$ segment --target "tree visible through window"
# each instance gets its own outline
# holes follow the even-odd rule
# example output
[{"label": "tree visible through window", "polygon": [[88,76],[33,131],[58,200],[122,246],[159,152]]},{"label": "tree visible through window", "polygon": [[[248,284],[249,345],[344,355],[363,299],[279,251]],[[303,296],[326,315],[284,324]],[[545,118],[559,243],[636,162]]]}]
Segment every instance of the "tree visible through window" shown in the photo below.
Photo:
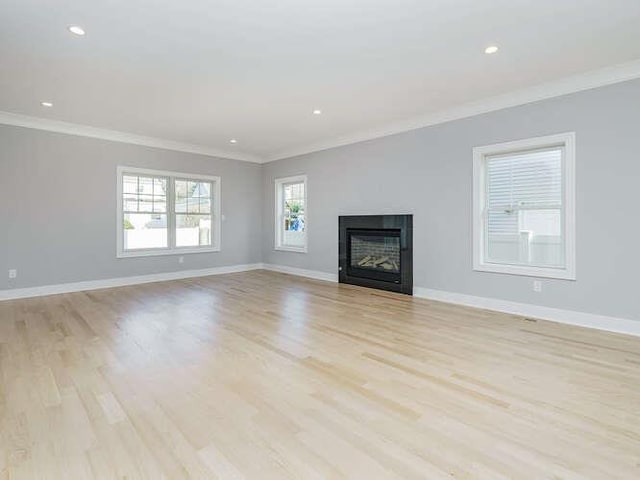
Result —
[{"label": "tree visible through window", "polygon": [[306,176],[276,179],[276,248],[280,249],[289,250],[305,251],[306,247]]}]

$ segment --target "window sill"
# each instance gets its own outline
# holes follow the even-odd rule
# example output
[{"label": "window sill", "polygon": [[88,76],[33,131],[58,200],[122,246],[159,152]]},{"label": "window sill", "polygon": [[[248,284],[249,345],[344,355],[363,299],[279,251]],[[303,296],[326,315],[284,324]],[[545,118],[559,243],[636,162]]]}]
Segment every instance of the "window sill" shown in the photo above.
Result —
[{"label": "window sill", "polygon": [[575,281],[576,279],[575,271],[568,268],[551,268],[527,266],[482,263],[474,265],[473,270],[481,272],[496,273],[544,278],[567,280]]},{"label": "window sill", "polygon": [[220,252],[220,247],[203,247],[199,248],[183,247],[182,248],[166,249],[143,250],[125,251],[117,253],[117,258],[124,258],[147,257],[154,256],[177,255],[200,253],[209,253]]},{"label": "window sill", "polygon": [[273,249],[277,251],[282,251],[300,253],[307,253],[307,248],[305,247],[297,247],[281,246],[277,246]]}]

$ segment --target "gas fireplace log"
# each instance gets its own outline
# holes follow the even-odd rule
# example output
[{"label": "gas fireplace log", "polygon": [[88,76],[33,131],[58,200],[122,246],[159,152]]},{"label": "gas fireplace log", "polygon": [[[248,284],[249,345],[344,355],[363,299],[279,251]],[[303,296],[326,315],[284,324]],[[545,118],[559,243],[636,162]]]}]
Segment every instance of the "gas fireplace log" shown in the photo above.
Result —
[{"label": "gas fireplace log", "polygon": [[377,259],[374,260],[373,263],[374,266],[377,266],[388,261],[390,257],[386,256],[385,257],[381,257]]},{"label": "gas fireplace log", "polygon": [[358,266],[367,266],[366,264],[370,262],[372,259],[373,258],[369,255],[368,255],[362,259],[358,262]]}]

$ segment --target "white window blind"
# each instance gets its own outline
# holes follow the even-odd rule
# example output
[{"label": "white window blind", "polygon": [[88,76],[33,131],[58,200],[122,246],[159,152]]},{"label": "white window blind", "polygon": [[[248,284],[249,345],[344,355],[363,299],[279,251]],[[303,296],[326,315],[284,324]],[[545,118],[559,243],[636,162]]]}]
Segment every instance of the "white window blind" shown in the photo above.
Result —
[{"label": "white window blind", "polygon": [[562,167],[563,147],[553,148],[486,157],[488,228],[488,234],[518,234],[522,231],[530,231],[529,227],[536,227],[536,234],[553,234],[557,235],[561,234],[562,190]]},{"label": "white window blind", "polygon": [[474,148],[474,269],[482,271],[575,279],[575,237],[574,174],[575,164],[574,133],[547,136]]}]

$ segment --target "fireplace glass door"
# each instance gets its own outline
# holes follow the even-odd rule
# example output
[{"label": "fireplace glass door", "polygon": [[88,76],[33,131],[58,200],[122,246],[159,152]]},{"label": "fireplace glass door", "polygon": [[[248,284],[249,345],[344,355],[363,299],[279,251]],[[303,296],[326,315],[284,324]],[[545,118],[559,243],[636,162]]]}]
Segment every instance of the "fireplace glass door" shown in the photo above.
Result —
[{"label": "fireplace glass door", "polygon": [[400,279],[401,266],[400,229],[369,230],[365,229],[348,229],[348,273],[351,275],[397,283]]}]

